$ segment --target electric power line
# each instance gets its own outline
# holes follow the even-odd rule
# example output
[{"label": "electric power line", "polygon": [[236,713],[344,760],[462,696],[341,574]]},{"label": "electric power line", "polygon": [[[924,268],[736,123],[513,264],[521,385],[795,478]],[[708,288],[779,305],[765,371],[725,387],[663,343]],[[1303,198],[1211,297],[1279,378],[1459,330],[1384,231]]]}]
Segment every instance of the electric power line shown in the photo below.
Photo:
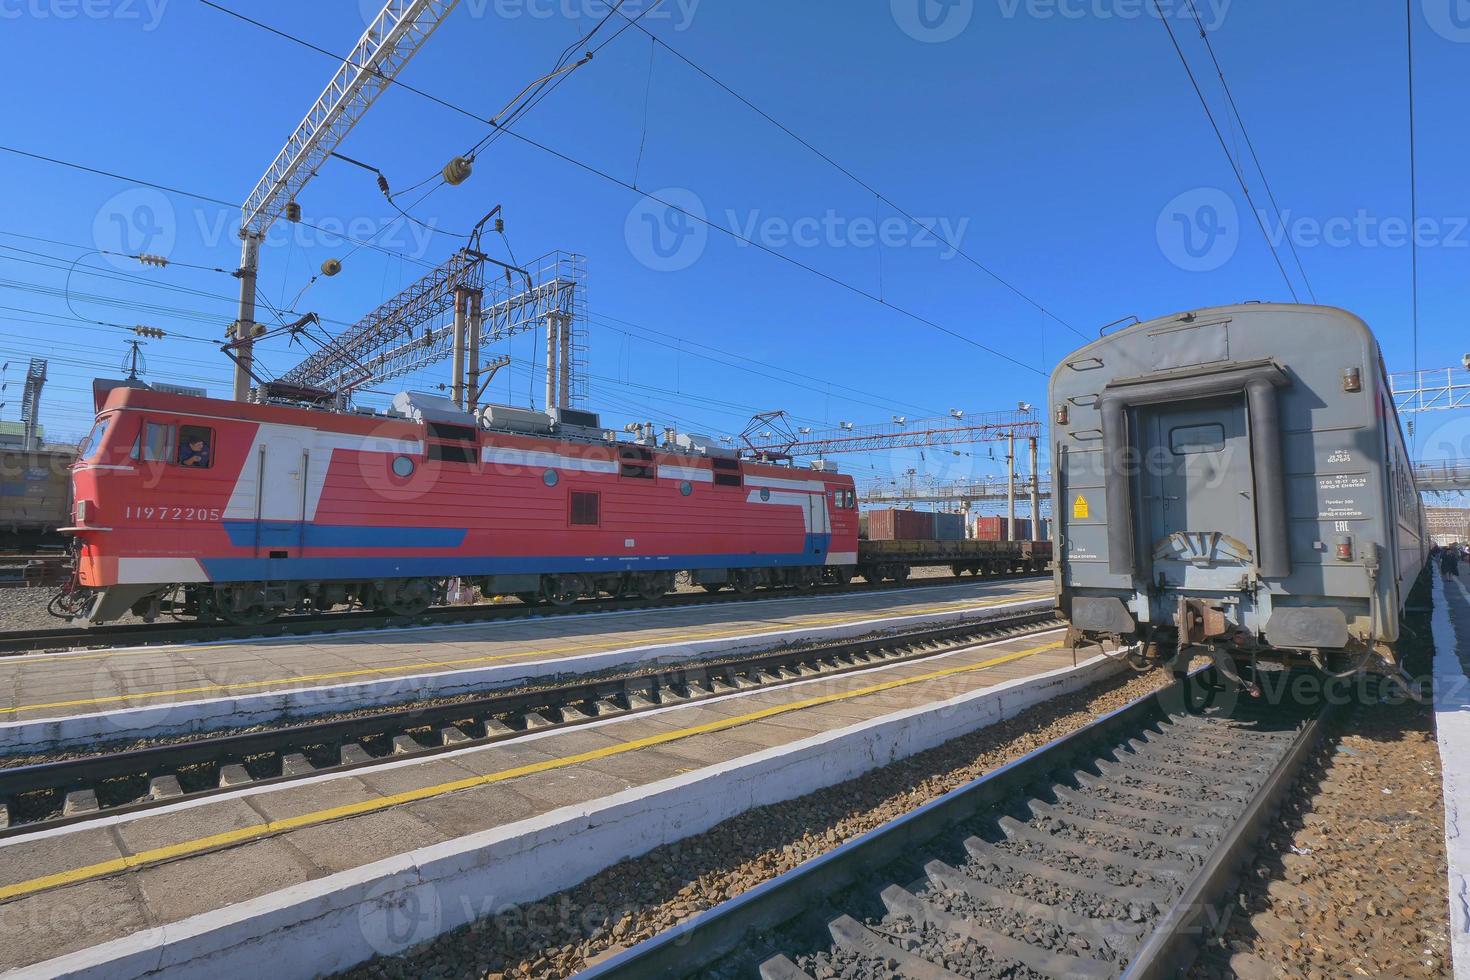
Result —
[{"label": "electric power line", "polygon": [[[1045,377],[1045,372],[914,311],[887,301],[865,289],[809,265],[755,240],[745,237],[735,230],[701,215],[694,214],[655,195],[641,190],[608,172],[481,116],[470,110],[396,78],[389,83],[457,113],[471,118],[542,152],[680,214],[841,288],[1028,371]],[[360,67],[348,59],[306,40],[238,14],[240,19],[344,64]],[[208,0],[200,0],[226,13],[236,13]]]},{"label": "electric power line", "polygon": [[[1207,32],[1192,0],[1188,0],[1190,10],[1215,69],[1239,129],[1253,160],[1271,204],[1283,226],[1285,221],[1266,174],[1246,127]],[[1286,240],[1307,290],[1313,302],[1317,302],[1315,295],[1292,237],[1287,235]]]},{"label": "electric power line", "polygon": [[1170,40],[1196,94],[1210,124],[1238,182],[1265,241],[1294,301],[1300,301],[1295,288],[1282,262],[1279,254],[1252,199],[1244,175],[1238,166],[1200,86],[1167,18],[1159,5],[1159,0],[1152,0],[1159,19],[1167,31]]}]

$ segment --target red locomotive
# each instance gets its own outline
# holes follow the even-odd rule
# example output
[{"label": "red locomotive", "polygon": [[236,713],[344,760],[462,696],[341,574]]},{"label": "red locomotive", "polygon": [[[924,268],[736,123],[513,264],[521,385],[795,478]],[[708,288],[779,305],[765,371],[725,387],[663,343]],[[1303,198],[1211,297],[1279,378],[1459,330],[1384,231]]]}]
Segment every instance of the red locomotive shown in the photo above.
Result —
[{"label": "red locomotive", "polygon": [[148,619],[162,612],[258,624],[291,610],[325,609],[350,602],[410,615],[435,602],[453,577],[486,591],[561,605],[595,594],[658,596],[671,589],[680,570],[708,590],[846,583],[858,565],[858,510],[853,480],[833,472],[752,462],[697,436],[669,434],[660,443],[648,425],[624,440],[601,428],[592,413],[563,410],[554,415],[492,406],[473,416],[441,398],[405,393],[387,413],[345,412],[224,401],[119,386],[99,396],[98,420],[73,471],[78,574],[87,618],[102,623],[131,611]]}]

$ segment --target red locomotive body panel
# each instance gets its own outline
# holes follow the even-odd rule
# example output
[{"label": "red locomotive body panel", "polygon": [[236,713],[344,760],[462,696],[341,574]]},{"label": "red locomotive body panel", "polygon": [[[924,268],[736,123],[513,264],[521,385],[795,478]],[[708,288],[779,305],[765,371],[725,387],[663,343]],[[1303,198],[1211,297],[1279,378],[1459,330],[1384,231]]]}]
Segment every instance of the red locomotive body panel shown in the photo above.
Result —
[{"label": "red locomotive body panel", "polygon": [[858,521],[853,481],[847,476],[634,444],[519,435],[439,422],[243,404],[124,388],[112,391],[99,414],[98,427],[73,474],[81,585],[91,588],[243,582],[280,583],[759,569],[848,569],[856,563]]}]

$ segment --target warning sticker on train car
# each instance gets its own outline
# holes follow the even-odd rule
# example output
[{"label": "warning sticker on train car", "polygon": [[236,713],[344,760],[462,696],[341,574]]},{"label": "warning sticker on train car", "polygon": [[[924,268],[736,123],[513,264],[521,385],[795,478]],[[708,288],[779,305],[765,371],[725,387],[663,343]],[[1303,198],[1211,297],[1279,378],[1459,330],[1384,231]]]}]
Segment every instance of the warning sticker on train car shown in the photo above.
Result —
[{"label": "warning sticker on train car", "polygon": [[1072,509],[1073,515],[1073,519],[1078,520],[1088,519],[1090,515],[1090,510],[1088,502],[1084,496],[1078,495],[1075,500]]}]

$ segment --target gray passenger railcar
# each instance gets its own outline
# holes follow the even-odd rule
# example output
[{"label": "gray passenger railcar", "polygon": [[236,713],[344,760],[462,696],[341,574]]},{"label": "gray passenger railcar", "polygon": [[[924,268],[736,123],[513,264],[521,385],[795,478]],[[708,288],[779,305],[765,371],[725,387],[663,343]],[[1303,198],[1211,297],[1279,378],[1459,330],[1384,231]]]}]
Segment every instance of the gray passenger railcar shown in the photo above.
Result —
[{"label": "gray passenger railcar", "polygon": [[1341,309],[1306,305],[1249,304],[1196,310],[1129,326],[1065,357],[1051,377],[1050,393],[1059,602],[1075,641],[1104,638],[1137,643],[1152,661],[1204,647],[1231,673],[1243,662],[1310,663],[1327,672],[1398,671],[1395,653],[1403,604],[1427,557],[1423,512],[1377,342],[1363,320]]}]

